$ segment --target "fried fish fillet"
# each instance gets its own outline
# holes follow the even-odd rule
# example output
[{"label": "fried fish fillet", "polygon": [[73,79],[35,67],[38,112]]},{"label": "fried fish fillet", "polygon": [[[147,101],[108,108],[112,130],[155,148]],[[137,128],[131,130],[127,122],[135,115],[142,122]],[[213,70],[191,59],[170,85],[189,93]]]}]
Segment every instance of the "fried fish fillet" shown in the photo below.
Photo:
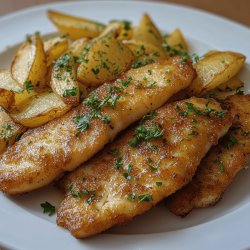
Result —
[{"label": "fried fish fillet", "polygon": [[191,180],[201,160],[211,146],[217,144],[219,138],[227,132],[232,122],[232,115],[228,112],[223,111],[216,101],[209,102],[205,99],[191,98],[187,100],[169,104],[157,110],[155,114],[151,113],[143,118],[138,127],[129,130],[89,161],[63,179],[61,184],[65,190],[65,197],[58,211],[57,218],[58,225],[67,228],[76,238],[84,238],[101,232],[115,225],[130,220],[135,216],[144,213],[161,200],[179,189]]},{"label": "fried fish fillet", "polygon": [[195,72],[190,61],[183,64],[181,57],[176,57],[171,59],[139,68],[130,70],[119,79],[111,83],[106,83],[97,89],[80,105],[62,117],[52,121],[45,125],[27,132],[23,136],[16,144],[10,147],[0,158],[0,189],[8,194],[13,194],[25,192],[33,190],[48,184],[57,178],[65,171],[71,171],[90,158],[101,149],[109,142],[121,131],[150,111],[162,106],[172,95],[188,86],[192,81],[195,76]]},{"label": "fried fish fillet", "polygon": [[170,211],[179,216],[185,216],[194,208],[208,207],[217,203],[222,197],[224,192],[233,180],[237,173],[244,167],[250,159],[250,95],[242,96],[236,95],[229,98],[227,102],[231,108],[232,112],[236,114],[233,126],[224,138],[221,139],[218,145],[212,148],[202,162],[193,179],[187,186],[175,193],[168,204]]}]

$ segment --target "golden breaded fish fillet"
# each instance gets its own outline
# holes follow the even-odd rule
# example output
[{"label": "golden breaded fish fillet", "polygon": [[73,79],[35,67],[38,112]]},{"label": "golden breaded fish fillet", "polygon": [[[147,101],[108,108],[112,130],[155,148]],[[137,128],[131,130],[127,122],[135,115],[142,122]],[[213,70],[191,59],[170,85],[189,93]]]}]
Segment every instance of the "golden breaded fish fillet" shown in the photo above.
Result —
[{"label": "golden breaded fish fillet", "polygon": [[119,79],[111,83],[104,84],[91,93],[87,99],[80,105],[62,117],[52,121],[45,125],[27,132],[23,136],[16,144],[8,148],[6,152],[0,157],[0,189],[8,194],[13,194],[25,192],[33,190],[48,184],[57,178],[65,171],[71,171],[90,158],[101,149],[109,142],[121,131],[150,111],[159,107],[165,103],[172,95],[188,86],[192,81],[195,76],[195,72],[190,61],[184,64],[181,57],[176,57],[171,59],[139,68],[130,70]]},{"label": "golden breaded fish fillet", "polygon": [[236,95],[228,98],[227,102],[231,108],[232,112],[236,114],[233,126],[224,138],[222,138],[217,146],[213,147],[206,157],[205,157],[192,181],[182,189],[178,191],[172,196],[168,205],[171,212],[180,216],[185,216],[194,208],[208,207],[217,203],[222,197],[224,192],[239,171],[244,167],[245,167],[250,158],[250,95],[242,96]]},{"label": "golden breaded fish fillet", "polygon": [[161,200],[179,189],[191,180],[201,160],[211,146],[217,144],[219,138],[227,132],[232,122],[232,116],[229,112],[225,112],[216,101],[209,102],[205,99],[191,98],[186,100],[169,104],[144,117],[138,126],[129,130],[108,146],[104,150],[89,161],[63,179],[61,184],[67,193],[58,211],[57,224],[66,228],[76,237],[84,238],[101,232],[115,225],[130,220],[135,216],[144,213]]}]

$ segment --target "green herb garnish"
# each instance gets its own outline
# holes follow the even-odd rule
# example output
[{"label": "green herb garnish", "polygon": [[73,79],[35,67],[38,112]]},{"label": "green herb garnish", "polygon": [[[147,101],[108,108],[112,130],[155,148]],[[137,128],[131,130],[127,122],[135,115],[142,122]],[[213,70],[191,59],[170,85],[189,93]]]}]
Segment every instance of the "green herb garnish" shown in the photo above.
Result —
[{"label": "green herb garnish", "polygon": [[45,203],[41,203],[40,205],[43,209],[43,213],[46,214],[48,214],[48,216],[51,216],[55,214],[55,206],[51,205],[50,203],[46,201]]},{"label": "green herb garnish", "polygon": [[149,202],[153,201],[153,199],[151,195],[147,194],[142,194],[144,195],[139,195],[138,198],[139,202]]}]

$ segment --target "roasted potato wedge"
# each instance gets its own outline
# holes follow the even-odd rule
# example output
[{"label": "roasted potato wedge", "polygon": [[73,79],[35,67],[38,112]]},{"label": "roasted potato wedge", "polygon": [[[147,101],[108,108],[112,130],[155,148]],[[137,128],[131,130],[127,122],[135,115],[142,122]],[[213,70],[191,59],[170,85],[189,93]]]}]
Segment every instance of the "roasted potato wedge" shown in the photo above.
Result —
[{"label": "roasted potato wedge", "polygon": [[10,114],[13,119],[19,123],[27,127],[37,127],[42,125],[56,118],[61,116],[67,112],[71,107],[70,105],[66,105],[61,99],[60,97],[53,92],[48,90],[48,91],[40,93],[36,95],[29,99],[29,101],[24,103],[20,106],[12,110]]},{"label": "roasted potato wedge", "polygon": [[1,105],[4,109],[9,110],[9,108],[13,105],[15,100],[14,95],[15,94],[11,91],[4,89],[0,87],[0,107]]},{"label": "roasted potato wedge", "polygon": [[76,78],[76,73],[77,63],[73,55],[69,52],[70,53],[66,53],[57,60],[54,65],[52,71],[50,84],[53,91],[59,96],[60,96],[64,103],[70,105],[74,106],[79,104],[79,86],[78,82]]},{"label": "roasted potato wedge", "polygon": [[44,48],[46,56],[47,66],[51,65],[53,61],[57,60],[68,48],[68,41],[66,36],[59,36],[50,39],[44,42]]},{"label": "roasted potato wedge", "polygon": [[188,89],[192,94],[199,95],[203,95],[212,90],[223,84],[229,80],[237,74],[243,66],[246,58],[242,54],[229,51],[218,51],[205,55],[199,62],[195,64],[195,68],[197,72],[197,76],[193,82]]},{"label": "roasted potato wedge", "polygon": [[85,55],[85,51],[84,50],[86,46],[90,43],[90,39],[86,38],[80,38],[76,40],[71,43],[69,47],[68,52],[72,53],[72,55],[80,58],[84,56]]},{"label": "roasted potato wedge", "polygon": [[105,27],[105,25],[101,24],[101,23],[90,20],[83,18],[77,17],[62,13],[50,10],[47,12],[49,18],[54,24],[57,28],[60,33],[63,34],[67,34],[70,39],[74,40],[79,38],[86,37],[92,38],[96,37],[102,32]]},{"label": "roasted potato wedge", "polygon": [[166,37],[165,42],[170,46],[178,50],[180,50],[185,49],[183,50],[188,51],[188,46],[186,41],[180,29],[176,28],[171,34],[170,32],[170,35]]},{"label": "roasted potato wedge", "polygon": [[105,82],[113,79],[119,74],[129,69],[134,60],[134,56],[132,52],[128,47],[117,40],[115,36],[115,32],[112,31],[108,33],[97,38],[90,43],[85,49],[85,53],[86,55],[82,57],[83,62],[79,66],[77,70],[77,77],[80,82],[87,86],[97,86]]},{"label": "roasted potato wedge", "polygon": [[244,83],[236,76],[232,78],[228,81],[223,84],[219,85],[217,89],[220,90],[225,91],[229,91],[236,90],[240,88],[244,87]]},{"label": "roasted potato wedge", "polygon": [[131,24],[132,23],[126,20],[122,20],[124,21],[112,21],[107,25],[105,29],[102,33],[103,34],[107,33],[111,30],[114,30],[117,34],[117,39],[120,40],[131,40],[133,36],[133,28]]},{"label": "roasted potato wedge", "polygon": [[11,72],[12,76],[19,84],[23,89],[26,81],[31,81],[32,86],[37,89],[42,88],[46,85],[46,73],[47,69],[46,60],[46,56],[44,50],[42,41],[39,33],[35,34],[27,37],[26,41],[18,50],[12,63],[11,68]]},{"label": "roasted potato wedge", "polygon": [[133,40],[138,41],[145,43],[151,44],[155,46],[160,48],[162,46],[163,40],[161,33],[153,22],[148,14],[144,14],[141,19],[139,25],[134,29],[133,34]]},{"label": "roasted potato wedge", "polygon": [[[36,93],[31,87],[32,86],[24,85],[24,87],[28,88],[26,89],[21,88],[17,82],[13,79],[9,70],[5,69],[1,70],[0,71],[0,89],[4,89],[8,91],[13,93],[14,97],[14,102],[10,104],[12,105],[19,106],[21,103],[26,101],[31,97],[37,94]],[[0,98],[1,100],[1,96]]]},{"label": "roasted potato wedge", "polygon": [[8,145],[12,145],[18,138],[26,129],[25,127],[14,122],[13,120],[7,112],[0,106],[0,154],[3,153]]},{"label": "roasted potato wedge", "polygon": [[160,48],[154,46],[154,45],[141,42],[132,40],[130,41],[126,41],[126,43],[125,44],[130,48],[133,53],[135,57],[135,60],[133,64],[132,63],[132,68],[138,68],[142,66],[162,60],[168,58],[168,56],[166,52],[160,47]]},{"label": "roasted potato wedge", "polygon": [[205,94],[207,95],[204,96],[220,100],[225,100],[227,97],[235,94],[242,95],[244,94],[244,90],[240,89],[244,87],[244,83],[237,77],[233,77],[233,78],[229,80],[229,81],[219,86],[215,89]]}]

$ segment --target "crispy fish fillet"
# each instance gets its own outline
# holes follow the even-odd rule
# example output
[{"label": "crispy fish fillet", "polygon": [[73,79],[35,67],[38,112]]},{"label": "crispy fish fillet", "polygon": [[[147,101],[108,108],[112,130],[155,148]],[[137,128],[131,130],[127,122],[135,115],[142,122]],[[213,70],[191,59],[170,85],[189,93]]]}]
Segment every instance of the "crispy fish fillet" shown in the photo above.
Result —
[{"label": "crispy fish fillet", "polygon": [[10,147],[0,158],[0,189],[8,194],[13,194],[25,192],[33,190],[48,184],[57,178],[65,171],[71,171],[90,158],[101,149],[109,142],[121,131],[150,111],[159,107],[165,103],[172,95],[188,86],[192,81],[195,76],[195,72],[190,61],[183,64],[180,56],[174,58],[140,68],[128,71],[122,78],[111,83],[104,84],[92,93],[86,101],[59,119],[54,120],[43,126],[29,131],[14,145]]},{"label": "crispy fish fillet", "polygon": [[193,180],[186,186],[171,197],[169,205],[170,211],[179,216],[185,216],[194,208],[208,207],[217,203],[222,197],[224,192],[239,171],[244,167],[245,167],[250,158],[250,95],[242,96],[235,95],[229,98],[227,102],[231,108],[232,112],[236,114],[235,120],[232,127],[225,137],[220,140],[219,144],[211,149],[211,150],[202,162]]},{"label": "crispy fish fillet", "polygon": [[205,99],[191,98],[190,99],[167,105],[157,110],[155,116],[151,113],[144,117],[145,122],[140,124],[136,129],[132,128],[125,133],[92,159],[64,178],[61,183],[66,192],[66,196],[58,211],[57,224],[66,228],[77,238],[84,238],[101,232],[115,225],[130,220],[135,216],[144,213],[161,200],[179,189],[191,180],[201,160],[211,146],[217,144],[218,138],[224,135],[232,124],[232,115],[228,112],[224,112],[216,101],[209,102]]}]

